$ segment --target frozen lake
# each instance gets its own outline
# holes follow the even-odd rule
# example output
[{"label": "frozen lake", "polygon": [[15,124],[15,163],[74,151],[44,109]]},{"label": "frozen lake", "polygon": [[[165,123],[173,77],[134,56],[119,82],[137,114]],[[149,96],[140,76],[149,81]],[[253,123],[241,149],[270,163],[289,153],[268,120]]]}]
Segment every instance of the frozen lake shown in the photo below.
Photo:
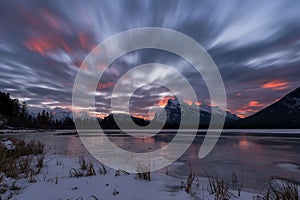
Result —
[{"label": "frozen lake", "polygon": [[[300,182],[300,130],[276,130],[272,131],[258,130],[225,130],[213,150],[203,159],[198,158],[199,149],[204,139],[204,135],[198,135],[188,150],[174,163],[168,167],[169,175],[181,178],[187,176],[189,169],[188,165],[191,163],[193,171],[196,176],[218,175],[220,177],[231,181],[233,171],[239,179],[243,179],[243,188],[254,189],[258,191],[265,189],[269,179],[272,177],[282,177],[289,178],[293,177],[297,182]],[[64,154],[73,157],[77,157],[81,155],[89,156],[89,154],[74,131],[54,131],[56,132],[34,133],[1,134],[0,137],[7,137],[10,135],[27,140],[35,139],[39,140],[45,144],[49,150],[58,154]],[[140,152],[147,152],[156,150],[166,145],[171,141],[174,134],[166,132],[162,135],[143,139],[143,138],[126,137],[113,132],[108,135],[109,139],[118,146],[127,151]],[[103,136],[98,136],[96,132],[92,132],[87,136],[101,141]],[[163,169],[159,171],[165,173],[167,169]]]}]

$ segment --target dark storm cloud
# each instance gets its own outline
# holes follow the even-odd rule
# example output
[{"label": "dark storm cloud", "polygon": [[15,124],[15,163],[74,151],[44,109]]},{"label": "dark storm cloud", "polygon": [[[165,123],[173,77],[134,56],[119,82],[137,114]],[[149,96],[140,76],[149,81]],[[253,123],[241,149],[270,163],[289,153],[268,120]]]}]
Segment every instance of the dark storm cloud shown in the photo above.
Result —
[{"label": "dark storm cloud", "polygon": [[[148,26],[164,27],[183,32],[194,39],[206,48],[219,68],[225,84],[228,97],[228,109],[243,116],[251,114],[266,105],[273,102],[289,91],[299,86],[300,42],[300,2],[296,1],[190,1],[94,1],[1,1],[0,12],[0,89],[11,92],[13,96],[26,100],[30,105],[53,106],[63,106],[70,107],[73,84],[78,68],[85,57],[92,48],[100,42],[112,35],[129,29]],[[205,102],[209,100],[207,89],[202,79],[187,62],[175,55],[150,50],[132,52],[115,61],[105,73],[98,86],[97,105],[97,112],[109,112],[110,96],[114,85],[123,74],[136,65],[151,62],[156,62],[172,66],[187,78],[197,92],[199,101]],[[147,110],[161,98],[165,91],[150,86],[137,91],[137,95],[132,100],[132,107],[134,113],[144,109]],[[158,73],[152,73],[151,78],[161,75]]]}]

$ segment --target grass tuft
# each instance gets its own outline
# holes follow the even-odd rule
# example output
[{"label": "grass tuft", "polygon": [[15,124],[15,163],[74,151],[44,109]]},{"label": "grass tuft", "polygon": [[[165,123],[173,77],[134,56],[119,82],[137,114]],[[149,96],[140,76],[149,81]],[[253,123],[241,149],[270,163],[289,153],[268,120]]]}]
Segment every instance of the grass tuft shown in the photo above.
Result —
[{"label": "grass tuft", "polygon": [[26,178],[27,176],[28,178],[30,168],[33,158],[32,156],[26,156],[26,157],[20,160],[19,163],[19,171],[20,173],[24,173]]},{"label": "grass tuft", "polygon": [[259,195],[254,198],[257,200],[299,200],[299,192],[297,183],[293,180],[275,180],[271,179],[269,183],[269,187],[265,196],[259,196]]},{"label": "grass tuft", "polygon": [[87,163],[85,159],[81,156],[79,158],[79,163],[81,170],[86,170],[87,168]]},{"label": "grass tuft", "polygon": [[229,186],[228,182],[227,182],[223,179],[219,179],[218,176],[213,177],[213,176],[209,177],[208,176],[209,186],[209,192],[210,194],[214,194],[216,200],[227,200],[231,199],[232,195],[232,194],[229,190]]},{"label": "grass tuft", "polygon": [[140,179],[148,181],[151,181],[151,179],[150,166],[144,166],[138,165],[136,172],[137,170],[137,177]]},{"label": "grass tuft", "polygon": [[129,175],[129,172],[126,171],[122,169],[119,169],[115,171],[115,176],[121,176],[121,174],[128,175]]},{"label": "grass tuft", "polygon": [[76,178],[80,177],[83,177],[84,175],[83,171],[74,169],[75,168],[71,168],[69,171],[70,175],[70,177],[78,177]]},{"label": "grass tuft", "polygon": [[[0,142],[0,152],[1,150],[0,159],[0,172],[4,173],[5,176],[10,177],[15,179],[20,177],[20,174],[25,174],[25,177],[28,177],[29,173],[29,170],[33,159],[31,155],[36,155],[45,153],[44,152],[44,145],[41,143],[37,141],[30,141],[27,145],[24,140],[21,140],[13,138],[6,139],[12,141],[14,148],[7,148],[2,144],[4,143]],[[39,164],[38,166],[39,172],[43,166],[41,162],[43,157],[43,156],[38,158],[38,162]]]},{"label": "grass tuft", "polygon": [[70,177],[79,177],[88,176],[92,176],[96,175],[96,174],[93,163],[91,161],[87,161],[81,156],[80,155],[79,160],[80,169],[71,168],[69,171]]},{"label": "grass tuft", "polygon": [[41,155],[37,157],[36,163],[35,167],[37,168],[37,174],[40,173],[44,166],[44,155]]},{"label": "grass tuft", "polygon": [[106,175],[108,172],[107,167],[106,169],[105,165],[101,164],[101,166],[98,171],[99,171],[99,174],[102,175]]},{"label": "grass tuft", "polygon": [[96,175],[93,164],[94,163],[90,162],[87,164],[87,170],[85,176],[95,176]]}]

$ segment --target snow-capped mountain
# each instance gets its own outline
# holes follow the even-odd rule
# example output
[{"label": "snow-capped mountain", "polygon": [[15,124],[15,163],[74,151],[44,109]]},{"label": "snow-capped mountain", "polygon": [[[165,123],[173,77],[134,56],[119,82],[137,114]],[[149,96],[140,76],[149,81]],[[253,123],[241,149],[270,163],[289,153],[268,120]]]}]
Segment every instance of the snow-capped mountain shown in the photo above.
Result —
[{"label": "snow-capped mountain", "polygon": [[285,96],[280,100],[273,104],[267,107],[251,116],[244,119],[240,120],[234,125],[239,127],[256,128],[300,128],[300,87]]},{"label": "snow-capped mountain", "polygon": [[202,105],[199,106],[195,104],[190,105],[186,103],[182,103],[181,106],[176,98],[175,100],[169,99],[167,105],[161,110],[156,113],[154,119],[152,119],[159,122],[163,122],[166,121],[166,124],[179,124],[180,122],[182,114],[183,115],[187,116],[187,118],[193,119],[199,115],[196,113],[200,111],[200,124],[203,125],[208,125],[210,121],[211,117],[212,110],[214,110],[217,115],[221,117],[225,114],[226,115],[226,119],[224,120],[229,121],[238,120],[239,118],[238,116],[229,112],[221,110],[220,108],[216,106]]}]

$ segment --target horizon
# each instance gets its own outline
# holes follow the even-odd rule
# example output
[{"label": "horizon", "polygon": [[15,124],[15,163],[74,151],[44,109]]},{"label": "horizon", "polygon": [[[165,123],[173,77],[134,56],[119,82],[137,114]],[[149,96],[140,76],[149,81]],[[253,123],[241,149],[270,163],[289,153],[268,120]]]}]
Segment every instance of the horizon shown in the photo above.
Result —
[{"label": "horizon", "polygon": [[[1,57],[0,66],[1,73],[0,86],[4,92],[10,93],[12,97],[27,103],[29,107],[43,110],[57,108],[73,111],[71,103],[73,85],[76,74],[83,60],[92,49],[101,42],[118,32],[141,27],[159,27],[168,28],[182,32],[200,43],[214,60],[224,81],[227,97],[227,111],[237,115],[243,118],[251,115],[282,98],[286,94],[299,87],[298,75],[300,71],[299,64],[300,39],[298,35],[300,31],[300,27],[297,19],[300,15],[296,6],[284,1],[279,1],[275,3],[261,3],[259,8],[254,1],[243,3],[232,1],[226,3],[202,2],[181,2],[173,3],[166,1],[162,3],[157,1],[137,2],[138,1],[116,2],[92,1],[89,5],[79,1],[74,1],[71,6],[65,2],[54,3],[47,1],[38,4],[28,1],[23,1],[17,4],[5,0],[0,9],[0,25],[4,28],[0,29],[0,53]],[[96,113],[88,113],[95,116],[105,116],[111,113],[111,93],[118,79],[127,71],[140,64],[151,62],[157,62],[172,66],[187,78],[196,92],[198,100],[195,104],[201,104],[210,105],[210,99],[207,88],[201,76],[195,76],[193,67],[183,59],[173,54],[153,49],[146,49],[130,52],[120,57],[111,64],[100,81],[96,93]],[[130,101],[130,114],[144,118],[148,118],[153,115],[150,108],[161,109],[166,98],[174,95],[169,89],[158,85],[152,84],[143,86],[136,90]],[[147,75],[153,79],[160,79],[161,73],[158,69],[152,69]],[[188,99],[184,99],[188,104],[193,103]],[[132,81],[137,73],[131,77]]]},{"label": "horizon", "polygon": [[[87,113],[83,113],[82,116],[84,117],[88,116],[91,117],[95,117],[99,119],[103,119],[108,116],[112,114],[127,114],[133,117],[139,118],[150,121],[154,119],[156,113],[153,114],[155,115],[149,116],[151,115],[146,116],[133,113],[128,113],[117,112],[113,113],[104,113],[101,115],[92,115]],[[67,112],[71,113],[72,109],[67,108],[63,108],[58,106],[53,108],[45,107],[34,107],[36,108],[29,107],[29,112],[30,110],[31,114],[36,114],[42,111],[43,110],[50,113],[50,114],[55,115],[59,112]],[[256,112],[251,114],[248,116],[240,116],[236,113],[232,113],[239,117],[241,119],[247,118],[248,117],[257,113],[280,100],[286,95],[290,94],[293,91],[299,88],[300,88],[300,87],[293,89],[286,94],[280,98],[276,99],[275,102],[272,103],[268,105],[266,105]],[[163,98],[157,103],[163,110],[167,105],[169,99],[173,100],[176,98],[172,96],[167,96]],[[184,104],[185,103],[190,106],[192,105],[201,106],[207,106],[214,107],[213,105],[209,104],[203,104],[200,102],[193,102],[188,100],[184,100]],[[225,110],[229,112],[231,111]]]}]

